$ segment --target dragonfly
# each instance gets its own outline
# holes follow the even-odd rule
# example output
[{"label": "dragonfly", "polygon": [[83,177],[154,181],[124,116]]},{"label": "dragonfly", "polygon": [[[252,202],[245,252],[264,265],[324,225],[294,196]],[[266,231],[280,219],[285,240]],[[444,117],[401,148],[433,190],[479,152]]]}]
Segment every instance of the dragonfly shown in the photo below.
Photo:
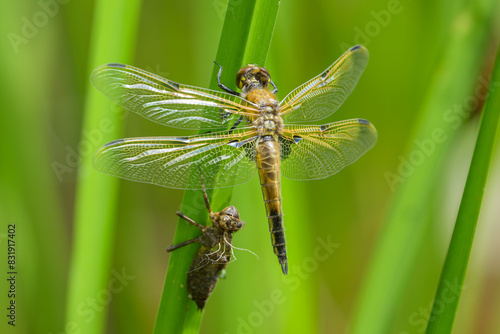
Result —
[{"label": "dragonfly", "polygon": [[181,84],[128,65],[110,64],[100,66],[92,73],[92,81],[95,87],[121,106],[150,120],[174,128],[207,130],[204,134],[176,137],[146,137],[119,139],[106,144],[96,152],[93,162],[94,166],[99,171],[126,179],[180,189],[200,189],[199,181],[189,175],[203,174],[207,189],[234,186],[249,181],[255,174],[259,175],[267,216],[272,246],[285,275],[288,271],[288,267],[283,219],[281,192],[281,176],[296,180],[311,180],[329,177],[355,161],[375,144],[378,132],[368,120],[358,118],[319,125],[305,125],[328,117],[338,109],[353,90],[366,66],[368,59],[368,51],[364,46],[358,45],[347,50],[340,58],[318,75],[293,90],[281,102],[276,98],[277,89],[267,69],[256,65],[249,65],[242,68],[236,73],[236,83],[239,93],[225,86],[220,80],[222,69],[220,65],[217,77],[219,86],[223,92]]},{"label": "dragonfly", "polygon": [[198,223],[178,211],[177,215],[199,229],[203,233],[197,237],[167,248],[168,253],[192,243],[199,243],[200,247],[193,259],[187,275],[187,279],[186,284],[189,298],[195,301],[199,310],[203,309],[217,282],[227,265],[231,259],[233,250],[232,241],[233,234],[243,228],[245,224],[240,218],[238,210],[233,206],[229,206],[219,212],[212,212],[205,188],[202,174],[200,174],[204,200],[212,226],[206,226]]}]

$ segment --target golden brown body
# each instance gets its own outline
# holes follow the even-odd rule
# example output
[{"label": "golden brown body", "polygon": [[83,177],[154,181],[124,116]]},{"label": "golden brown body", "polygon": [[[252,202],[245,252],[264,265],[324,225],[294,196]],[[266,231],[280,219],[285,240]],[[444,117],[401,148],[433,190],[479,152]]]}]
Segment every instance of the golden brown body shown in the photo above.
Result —
[{"label": "golden brown body", "polygon": [[273,136],[265,136],[260,138],[257,144],[257,166],[265,204],[274,253],[276,254],[284,272],[287,273],[287,263],[285,239],[282,216],[281,195],[281,188],[280,169],[281,159],[280,155],[279,144]]},{"label": "golden brown body", "polygon": [[260,80],[259,84],[249,85],[248,89],[244,91],[242,95],[249,101],[257,105],[260,110],[260,114],[253,119],[254,124],[260,137],[257,142],[256,153],[257,166],[267,215],[272,244],[274,252],[277,256],[282,268],[283,273],[287,273],[288,269],[286,251],[286,245],[283,222],[283,217],[281,201],[281,163],[280,148],[276,137],[282,132],[283,124],[282,118],[279,115],[279,102],[276,98],[275,94],[267,90],[267,86],[262,86]]},{"label": "golden brown body", "polygon": [[269,103],[274,101],[278,102],[275,95],[267,90],[268,89],[254,89],[250,91],[249,91],[246,97],[247,100],[256,104],[260,106],[264,106],[269,104]]}]

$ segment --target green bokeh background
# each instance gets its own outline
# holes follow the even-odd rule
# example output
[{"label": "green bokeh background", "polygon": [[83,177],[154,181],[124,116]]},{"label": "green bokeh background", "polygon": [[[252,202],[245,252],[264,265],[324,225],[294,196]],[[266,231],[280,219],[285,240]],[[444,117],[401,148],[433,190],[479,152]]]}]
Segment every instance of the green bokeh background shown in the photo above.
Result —
[{"label": "green bokeh background", "polygon": [[[350,46],[363,43],[370,52],[370,62],[356,89],[329,121],[361,117],[376,125],[380,137],[375,147],[354,164],[329,179],[306,182],[283,180],[285,222],[288,240],[290,275],[284,278],[272,250],[257,176],[249,183],[234,188],[232,204],[236,206],[247,226],[233,238],[235,246],[257,252],[259,259],[245,251],[236,251],[237,261],[229,265],[226,279],[220,282],[207,305],[201,333],[349,333],[367,270],[395,193],[386,173],[396,173],[409,158],[406,152],[422,104],[443,55],[451,29],[467,29],[468,18],[454,11],[454,1],[308,1],[282,1],[267,66],[279,89],[278,98],[325,69]],[[77,169],[76,154],[93,154],[103,142],[81,134],[85,93],[90,87],[87,67],[94,1],[72,1],[58,6],[58,11],[22,44],[14,46],[9,39],[9,33],[22,34],[24,22],[44,9],[37,1],[23,1],[0,4],[0,19],[3,37],[0,52],[0,223],[1,254],[6,254],[7,224],[16,224],[18,273],[18,327],[6,327],[4,313],[0,327],[14,333],[61,333],[65,331],[64,314],[73,235],[73,218]],[[153,328],[169,257],[165,250],[173,239],[183,191],[121,180],[113,268],[135,277],[106,305],[101,305],[97,312],[108,312],[108,333],[150,333]],[[224,0],[190,1],[143,1],[133,65],[189,85],[208,87],[227,4]],[[447,146],[439,167],[440,177],[426,214],[431,221],[400,305],[387,327],[390,334],[420,333],[424,331],[464,185],[478,127],[479,108],[474,108],[454,135],[442,144]],[[500,149],[497,144],[454,333],[500,333],[500,268],[498,243],[500,208]],[[186,134],[190,132],[167,128],[127,112],[123,137]],[[498,42],[498,14],[480,53],[476,86],[482,85],[481,77],[488,80]],[[327,239],[335,244],[332,254],[318,256],[318,249]],[[6,279],[0,281],[1,309],[5,311]],[[1,255],[2,274],[7,273],[5,255]],[[462,104],[466,96],[448,105]],[[67,166],[63,173],[54,167]]]}]

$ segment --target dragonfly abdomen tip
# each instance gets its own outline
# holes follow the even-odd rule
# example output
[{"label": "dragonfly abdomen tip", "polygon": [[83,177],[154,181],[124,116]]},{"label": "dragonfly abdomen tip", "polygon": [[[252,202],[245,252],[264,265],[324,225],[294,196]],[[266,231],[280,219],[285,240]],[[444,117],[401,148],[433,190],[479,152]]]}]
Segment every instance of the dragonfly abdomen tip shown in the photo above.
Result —
[{"label": "dragonfly abdomen tip", "polygon": [[287,275],[288,273],[288,267],[287,260],[285,257],[284,261],[280,261],[280,262],[282,269],[283,274]]}]

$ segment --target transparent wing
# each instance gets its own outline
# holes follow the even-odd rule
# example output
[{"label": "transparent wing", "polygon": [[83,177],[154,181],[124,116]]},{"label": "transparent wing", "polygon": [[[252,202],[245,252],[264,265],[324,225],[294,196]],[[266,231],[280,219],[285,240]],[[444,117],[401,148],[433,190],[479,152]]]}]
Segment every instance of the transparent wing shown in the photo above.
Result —
[{"label": "transparent wing", "polygon": [[184,137],[151,137],[122,139],[111,142],[100,148],[94,157],[93,163],[95,168],[102,172],[130,180],[154,184],[171,188],[186,189],[201,189],[200,170],[203,176],[206,188],[225,187],[243,183],[250,180],[255,173],[255,132],[248,129],[241,129],[232,134],[222,133],[214,133],[196,136]]},{"label": "transparent wing", "polygon": [[280,146],[282,161],[282,173],[286,178],[301,180],[321,179],[333,175],[346,166],[354,162],[375,144],[377,137],[377,133],[375,127],[367,121],[362,119],[353,119],[316,126],[286,126],[284,136],[280,137]]},{"label": "transparent wing", "polygon": [[119,105],[150,120],[170,127],[186,129],[200,129],[215,130],[227,127],[238,119],[240,115],[250,115],[259,111],[249,102],[237,96],[207,89],[179,84],[143,70],[128,65],[116,64],[107,64],[99,67],[93,72],[91,80],[95,87]]},{"label": "transparent wing", "polygon": [[289,93],[281,103],[281,108],[283,120],[287,123],[292,123],[309,122],[322,119],[332,114],[339,108],[355,87],[368,61],[368,50],[363,46],[358,45],[351,48],[346,52],[333,64],[322,73]]}]

